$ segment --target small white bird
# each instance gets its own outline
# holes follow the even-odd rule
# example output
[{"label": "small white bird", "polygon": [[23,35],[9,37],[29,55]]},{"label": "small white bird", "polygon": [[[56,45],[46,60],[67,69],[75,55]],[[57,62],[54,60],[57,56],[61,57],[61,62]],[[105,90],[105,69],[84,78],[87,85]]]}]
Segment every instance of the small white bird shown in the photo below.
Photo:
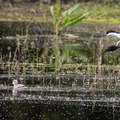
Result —
[{"label": "small white bird", "polygon": [[27,88],[26,86],[22,84],[18,84],[18,80],[13,80],[12,84],[13,83],[12,95],[14,96],[18,95],[18,92],[21,91],[22,91]]},{"label": "small white bird", "polygon": [[26,87],[26,86],[22,84],[18,84],[18,80],[13,80],[12,84],[13,82],[13,88],[23,89],[28,87]]}]

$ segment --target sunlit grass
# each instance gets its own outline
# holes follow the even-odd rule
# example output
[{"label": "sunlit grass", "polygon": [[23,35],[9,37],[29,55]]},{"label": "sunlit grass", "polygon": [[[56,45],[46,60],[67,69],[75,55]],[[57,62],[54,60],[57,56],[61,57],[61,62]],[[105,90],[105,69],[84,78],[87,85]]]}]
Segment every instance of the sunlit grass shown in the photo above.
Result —
[{"label": "sunlit grass", "polygon": [[[11,8],[9,7],[4,7],[0,10],[0,14],[1,20],[7,20],[16,21],[14,20],[23,21],[39,21],[44,22],[45,20],[45,18],[46,16],[48,20],[49,18],[49,22],[52,22],[53,20],[50,14],[50,7],[51,5],[42,4],[41,6],[37,5],[31,5],[27,4],[27,6],[23,4],[19,4],[19,8],[17,5]],[[88,3],[80,3],[79,9],[73,13],[73,16],[75,16],[79,13],[80,14],[81,12],[81,15],[85,13],[90,13],[89,16],[83,21],[90,22],[94,22],[111,23],[120,23],[119,20],[120,15],[119,14],[120,9],[119,4],[120,6],[119,2],[118,4],[103,4],[91,2],[86,2]],[[62,5],[62,9],[65,10],[76,4],[71,3],[70,4],[64,5]],[[47,9],[44,9],[45,8]]]},{"label": "sunlit grass", "polygon": [[120,14],[119,16],[120,7],[119,9],[119,4],[114,4],[114,7],[112,10],[111,7],[113,7],[113,5],[111,4],[96,4],[92,2],[87,2],[89,3],[81,3],[79,9],[79,11],[75,11],[77,12],[73,14],[76,14],[78,12],[82,13],[81,14],[89,12],[90,13],[89,16],[83,21],[90,22],[94,22],[109,23],[120,23],[119,20]]}]

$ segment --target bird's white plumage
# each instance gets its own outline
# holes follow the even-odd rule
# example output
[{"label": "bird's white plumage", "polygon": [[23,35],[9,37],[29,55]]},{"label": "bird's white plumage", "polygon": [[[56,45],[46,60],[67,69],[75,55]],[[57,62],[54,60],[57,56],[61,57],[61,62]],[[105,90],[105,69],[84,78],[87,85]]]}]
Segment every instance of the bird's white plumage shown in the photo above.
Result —
[{"label": "bird's white plumage", "polygon": [[[105,33],[107,33],[107,36],[112,36],[117,38],[120,39],[120,34],[120,33],[117,32],[113,30],[109,30]],[[120,40],[115,44],[115,46],[120,47]]]},{"label": "bird's white plumage", "polygon": [[120,39],[116,44],[116,46],[120,46]]},{"label": "bird's white plumage", "polygon": [[107,36],[112,36],[117,38],[120,39],[120,33],[112,32],[110,33],[108,33]]}]

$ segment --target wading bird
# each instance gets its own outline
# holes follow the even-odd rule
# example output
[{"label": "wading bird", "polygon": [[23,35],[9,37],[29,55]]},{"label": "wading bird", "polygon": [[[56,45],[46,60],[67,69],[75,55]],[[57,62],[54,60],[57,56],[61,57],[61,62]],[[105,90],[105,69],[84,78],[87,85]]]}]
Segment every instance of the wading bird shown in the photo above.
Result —
[{"label": "wading bird", "polygon": [[[113,30],[108,30],[106,33],[107,36],[112,36],[117,38],[120,39],[120,33]],[[110,51],[114,51],[118,49],[119,47],[120,49],[120,40],[114,45],[112,45],[108,47],[105,51],[106,52]]]}]

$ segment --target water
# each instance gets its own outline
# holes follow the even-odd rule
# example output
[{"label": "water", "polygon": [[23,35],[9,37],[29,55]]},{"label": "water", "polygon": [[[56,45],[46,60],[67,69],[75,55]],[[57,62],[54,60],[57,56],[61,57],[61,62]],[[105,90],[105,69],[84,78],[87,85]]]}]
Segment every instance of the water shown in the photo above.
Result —
[{"label": "water", "polygon": [[86,102],[78,102],[80,103],[72,102],[60,102],[62,101],[56,102],[49,101],[43,102],[37,102],[33,101],[27,102],[5,101],[2,105],[2,111],[4,111],[4,116],[2,113],[3,120],[5,119],[12,120],[33,120],[62,120],[60,119],[67,120],[103,120],[101,119],[109,120],[116,119],[114,120],[119,120],[120,116],[119,117],[120,110],[119,112],[119,107],[115,107],[117,106],[113,104],[112,106],[108,107],[104,106],[106,105],[101,106],[98,102],[98,104]]},{"label": "water", "polygon": [[95,91],[97,90],[80,89],[76,89],[74,90],[69,88],[63,89],[53,88],[47,87],[49,88],[29,88],[25,90],[19,92],[16,96],[12,96],[12,90],[11,88],[2,90],[2,97],[0,101],[0,106],[2,109],[1,116],[2,120],[30,120],[45,120],[43,119],[50,120],[54,120],[52,119],[58,120],[62,120],[60,119],[67,120],[87,120],[99,120],[103,119],[108,120],[119,120],[120,116],[120,105],[119,101],[120,101],[119,95],[119,91],[110,91],[104,90],[106,91],[100,90]]},{"label": "water", "polygon": [[[38,120],[54,120],[52,119],[58,120],[62,120],[60,119],[67,120],[103,120],[101,119],[110,120],[119,120],[120,116],[120,102],[119,85],[118,88],[114,84],[110,83],[109,79],[105,79],[98,78],[94,81],[94,75],[89,76],[85,75],[78,75],[78,76],[78,80],[77,81],[73,78],[77,75],[72,74],[74,75],[44,75],[34,76],[30,75],[24,76],[24,81],[19,80],[20,83],[20,81],[25,83],[25,85],[29,88],[21,90],[13,88],[11,84],[11,80],[10,80],[5,79],[9,76],[4,76],[2,75],[1,83],[3,83],[3,78],[6,84],[9,80],[9,85],[8,86],[0,87],[1,94],[0,99],[1,115],[1,119],[4,120]],[[13,75],[13,77],[11,74],[11,79],[18,77],[18,76]],[[55,81],[57,80],[59,76],[60,83]],[[116,82],[119,81],[119,77],[118,80],[116,77]],[[32,85],[31,83],[32,80]],[[97,81],[99,82],[94,82]]]},{"label": "water", "polygon": [[[41,23],[27,22],[9,22],[7,25],[6,22],[0,22],[1,29],[0,42],[0,46],[1,50],[0,55],[1,55],[0,62],[0,117],[1,120],[68,120],[120,120],[120,76],[119,59],[120,55],[118,50],[112,53],[100,54],[99,49],[100,45],[103,43],[105,48],[112,44],[114,44],[113,40],[118,41],[113,38],[109,38],[102,37],[108,29],[118,29],[118,24],[104,24],[82,23],[69,29],[64,32],[67,33],[72,33],[78,37],[64,36],[60,36],[56,39],[53,34],[50,28],[52,26]],[[13,88],[12,81],[14,79],[18,79],[20,83],[24,84],[28,87],[25,89],[19,89]],[[26,29],[28,25],[30,25],[30,29]],[[99,55],[102,57],[102,62],[100,59]],[[113,65],[112,67],[106,65]],[[100,64],[104,64],[101,67]]]}]

